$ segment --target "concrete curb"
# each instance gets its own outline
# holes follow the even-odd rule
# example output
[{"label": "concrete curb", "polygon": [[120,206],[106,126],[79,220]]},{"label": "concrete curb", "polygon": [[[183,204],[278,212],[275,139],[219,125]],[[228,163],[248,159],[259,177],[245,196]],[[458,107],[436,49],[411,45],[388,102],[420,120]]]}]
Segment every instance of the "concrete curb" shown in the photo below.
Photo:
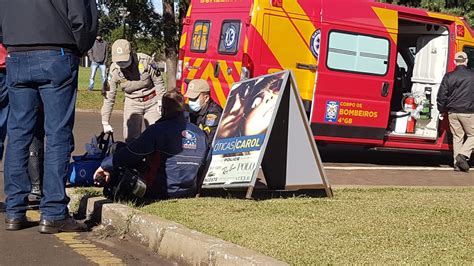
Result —
[{"label": "concrete curb", "polygon": [[[87,199],[86,216],[87,217],[103,224],[111,226],[116,230],[129,235],[136,239],[143,245],[151,249],[159,255],[181,263],[195,265],[289,265],[285,263],[251,250],[202,233],[189,229],[184,226],[177,223],[144,213],[121,204],[114,203],[102,197],[95,197]],[[78,197],[71,196],[71,197],[78,201]]]}]

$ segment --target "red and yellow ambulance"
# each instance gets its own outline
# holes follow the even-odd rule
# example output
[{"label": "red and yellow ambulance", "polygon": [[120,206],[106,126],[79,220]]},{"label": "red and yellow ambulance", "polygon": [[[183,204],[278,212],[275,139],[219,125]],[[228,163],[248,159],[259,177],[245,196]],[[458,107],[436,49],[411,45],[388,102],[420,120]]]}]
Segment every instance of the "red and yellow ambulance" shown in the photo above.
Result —
[{"label": "red and yellow ambulance", "polygon": [[446,72],[454,69],[454,53],[465,50],[474,68],[474,32],[463,18],[366,0],[192,0],[183,24],[177,77],[179,86],[186,90],[184,81],[199,78],[207,80],[212,86],[212,97],[223,106],[232,83],[243,79],[288,69],[294,72],[299,90],[310,118],[310,122],[316,141],[348,143],[393,149],[450,150],[447,119],[440,120],[436,104],[436,97],[442,78]]}]

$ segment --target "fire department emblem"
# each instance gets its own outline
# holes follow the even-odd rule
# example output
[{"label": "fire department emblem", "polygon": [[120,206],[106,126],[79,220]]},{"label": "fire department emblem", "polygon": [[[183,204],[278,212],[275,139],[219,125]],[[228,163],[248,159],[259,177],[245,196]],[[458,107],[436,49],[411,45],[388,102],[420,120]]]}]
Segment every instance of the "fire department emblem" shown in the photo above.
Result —
[{"label": "fire department emblem", "polygon": [[181,134],[183,138],[182,139],[182,147],[185,149],[196,149],[197,147],[197,141],[196,134],[193,132],[189,130],[183,130]]},{"label": "fire department emblem", "polygon": [[337,122],[339,110],[339,101],[327,101],[326,105],[325,122]]},{"label": "fire department emblem", "polygon": [[321,41],[321,31],[322,30],[318,29],[312,34],[310,42],[311,46],[311,51],[315,57],[317,60],[319,56],[320,45]]},{"label": "fire department emblem", "polygon": [[236,41],[237,34],[237,30],[235,26],[231,25],[226,30],[224,34],[224,45],[225,49],[232,49]]}]

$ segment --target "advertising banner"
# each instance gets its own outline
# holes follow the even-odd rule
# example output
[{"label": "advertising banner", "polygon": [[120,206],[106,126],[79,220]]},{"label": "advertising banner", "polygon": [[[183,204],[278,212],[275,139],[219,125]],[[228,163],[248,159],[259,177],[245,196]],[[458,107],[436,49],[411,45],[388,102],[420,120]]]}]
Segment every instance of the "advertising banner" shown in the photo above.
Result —
[{"label": "advertising banner", "polygon": [[233,84],[227,100],[212,146],[212,159],[202,185],[207,186],[217,185],[222,186],[237,186],[248,185],[256,175],[260,166],[262,154],[265,148],[281,98],[282,93],[290,72],[280,72],[273,74],[267,75]]}]

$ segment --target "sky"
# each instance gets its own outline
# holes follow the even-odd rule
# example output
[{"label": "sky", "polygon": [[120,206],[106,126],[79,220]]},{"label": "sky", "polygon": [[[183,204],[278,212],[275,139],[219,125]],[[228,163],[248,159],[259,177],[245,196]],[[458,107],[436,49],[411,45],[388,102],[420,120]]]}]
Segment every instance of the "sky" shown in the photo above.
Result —
[{"label": "sky", "polygon": [[153,4],[155,8],[155,12],[160,13],[158,14],[162,14],[162,4],[161,0],[152,0]]}]

